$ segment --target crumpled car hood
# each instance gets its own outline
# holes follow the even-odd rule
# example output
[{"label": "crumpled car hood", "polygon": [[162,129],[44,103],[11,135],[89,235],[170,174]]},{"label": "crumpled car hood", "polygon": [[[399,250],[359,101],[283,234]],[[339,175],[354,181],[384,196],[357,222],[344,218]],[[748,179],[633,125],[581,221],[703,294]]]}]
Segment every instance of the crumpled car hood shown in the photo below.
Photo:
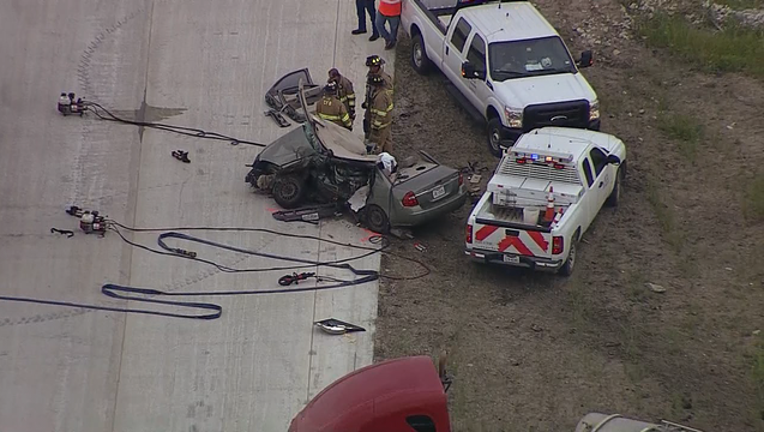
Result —
[{"label": "crumpled car hood", "polygon": [[281,137],[271,143],[262,150],[257,157],[256,161],[268,162],[277,166],[282,167],[296,161],[316,154],[317,153],[308,140],[305,134],[303,127],[298,127]]}]

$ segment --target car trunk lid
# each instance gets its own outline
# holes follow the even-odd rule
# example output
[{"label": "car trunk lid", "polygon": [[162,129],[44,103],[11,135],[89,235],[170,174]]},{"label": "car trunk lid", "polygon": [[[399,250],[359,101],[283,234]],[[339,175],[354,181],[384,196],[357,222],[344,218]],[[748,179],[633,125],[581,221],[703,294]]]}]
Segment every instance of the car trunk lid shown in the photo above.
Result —
[{"label": "car trunk lid", "polygon": [[[393,186],[397,195],[406,197],[415,196],[419,206],[426,209],[437,206],[439,202],[459,193],[460,185],[460,174],[452,168],[425,162],[419,162],[413,166],[400,170]],[[403,205],[409,207],[417,204],[411,205]]]}]

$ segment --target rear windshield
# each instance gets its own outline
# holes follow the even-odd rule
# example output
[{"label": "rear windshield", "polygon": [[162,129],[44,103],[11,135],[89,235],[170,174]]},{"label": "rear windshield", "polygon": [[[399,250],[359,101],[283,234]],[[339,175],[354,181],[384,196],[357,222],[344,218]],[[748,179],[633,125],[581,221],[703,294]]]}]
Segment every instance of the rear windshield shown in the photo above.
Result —
[{"label": "rear windshield", "polygon": [[575,65],[561,39],[557,36],[517,41],[497,42],[489,44],[489,59],[491,78],[496,81],[503,81],[508,79],[532,76],[563,73],[577,73]]}]

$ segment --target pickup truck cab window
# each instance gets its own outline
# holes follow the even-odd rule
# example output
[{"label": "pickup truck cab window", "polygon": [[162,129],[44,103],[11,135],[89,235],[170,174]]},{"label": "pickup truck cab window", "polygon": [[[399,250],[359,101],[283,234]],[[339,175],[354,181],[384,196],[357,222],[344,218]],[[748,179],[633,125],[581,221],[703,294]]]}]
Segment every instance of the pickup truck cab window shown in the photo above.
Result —
[{"label": "pickup truck cab window", "polygon": [[476,70],[486,70],[486,48],[484,40],[480,36],[479,34],[475,33],[472,40],[467,56],[467,61],[474,65]]},{"label": "pickup truck cab window", "polygon": [[594,176],[593,178],[591,167],[589,163],[588,159],[584,159],[582,164],[585,177],[586,177],[587,184],[590,188],[593,185],[594,181]]},{"label": "pickup truck cab window", "polygon": [[590,156],[593,164],[595,172],[595,176],[599,176],[599,175],[607,164],[607,157],[604,152],[597,148],[593,148],[590,152]]},{"label": "pickup truck cab window", "polygon": [[561,39],[557,35],[543,38],[491,43],[489,47],[489,62],[491,66],[491,78],[496,81],[503,81],[508,79],[542,75],[565,73],[578,73],[575,64]]},{"label": "pickup truck cab window", "polygon": [[453,32],[451,39],[451,44],[459,51],[457,52],[462,52],[468,36],[472,30],[472,26],[463,18],[460,18]]}]

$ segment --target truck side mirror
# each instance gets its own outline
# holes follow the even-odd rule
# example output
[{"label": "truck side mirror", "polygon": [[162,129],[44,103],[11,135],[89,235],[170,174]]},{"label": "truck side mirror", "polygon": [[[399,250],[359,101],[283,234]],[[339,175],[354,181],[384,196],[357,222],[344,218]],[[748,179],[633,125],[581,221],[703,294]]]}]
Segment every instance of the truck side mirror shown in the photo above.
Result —
[{"label": "truck side mirror", "polygon": [[461,70],[463,78],[468,79],[485,79],[486,71],[475,68],[475,66],[468,61],[465,61],[462,65],[462,70]]},{"label": "truck side mirror", "polygon": [[615,155],[611,154],[607,156],[606,162],[609,164],[620,165],[621,161],[619,157]]},{"label": "truck side mirror", "polygon": [[585,68],[591,66],[593,63],[593,54],[591,50],[586,50],[581,53],[581,56],[579,61],[578,62],[578,67],[581,68]]}]

